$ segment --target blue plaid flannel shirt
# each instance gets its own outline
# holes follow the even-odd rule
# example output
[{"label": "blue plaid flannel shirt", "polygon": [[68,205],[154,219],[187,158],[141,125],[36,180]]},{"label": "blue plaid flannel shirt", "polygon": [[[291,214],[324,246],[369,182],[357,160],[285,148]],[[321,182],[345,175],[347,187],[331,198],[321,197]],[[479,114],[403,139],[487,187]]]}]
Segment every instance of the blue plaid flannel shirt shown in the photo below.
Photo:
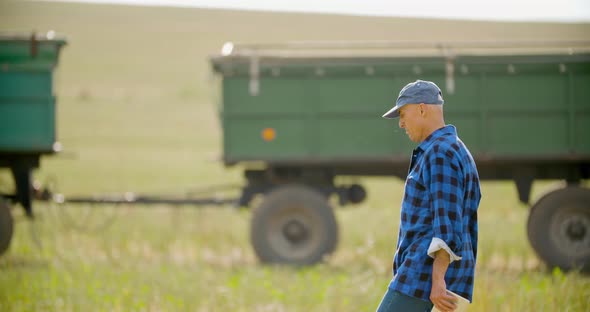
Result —
[{"label": "blue plaid flannel shirt", "polygon": [[397,245],[393,266],[393,277],[388,288],[413,297],[428,301],[431,292],[433,259],[426,253],[434,237],[441,239],[460,260],[452,261],[447,269],[445,280],[448,289],[472,301],[475,267],[477,251],[477,210],[481,197],[478,172],[474,161],[469,151],[458,137],[454,126],[448,125],[435,131],[414,150],[408,175],[401,210],[401,221]]}]

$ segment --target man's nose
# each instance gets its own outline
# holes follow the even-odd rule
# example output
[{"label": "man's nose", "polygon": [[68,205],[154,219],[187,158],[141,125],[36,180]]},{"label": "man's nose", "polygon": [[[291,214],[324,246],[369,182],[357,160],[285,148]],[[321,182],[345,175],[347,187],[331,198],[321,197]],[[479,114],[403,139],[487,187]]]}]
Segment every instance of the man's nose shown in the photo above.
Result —
[{"label": "man's nose", "polygon": [[400,119],[399,122],[399,127],[403,129],[405,125],[403,121]]}]

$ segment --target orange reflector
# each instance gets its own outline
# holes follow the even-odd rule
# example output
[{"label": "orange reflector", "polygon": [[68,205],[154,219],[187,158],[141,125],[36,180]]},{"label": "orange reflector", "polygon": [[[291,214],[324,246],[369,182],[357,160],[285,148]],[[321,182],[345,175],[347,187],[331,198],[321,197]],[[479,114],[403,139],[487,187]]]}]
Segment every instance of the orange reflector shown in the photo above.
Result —
[{"label": "orange reflector", "polygon": [[269,141],[273,141],[276,137],[276,133],[275,129],[271,128],[264,128],[262,132],[262,136],[263,140],[269,142]]}]

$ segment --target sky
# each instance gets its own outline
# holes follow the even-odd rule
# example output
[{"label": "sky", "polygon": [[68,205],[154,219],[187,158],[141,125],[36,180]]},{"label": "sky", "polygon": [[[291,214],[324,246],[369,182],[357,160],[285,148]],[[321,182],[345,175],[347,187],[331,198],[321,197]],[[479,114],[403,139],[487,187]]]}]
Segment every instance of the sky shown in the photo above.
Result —
[{"label": "sky", "polygon": [[504,21],[540,21],[563,22],[590,22],[590,0],[422,0],[418,1],[408,0],[57,0],[64,2],[121,3],[137,5],[188,7],[238,9],[270,11],[323,13],[358,15],[407,17],[415,17]]}]

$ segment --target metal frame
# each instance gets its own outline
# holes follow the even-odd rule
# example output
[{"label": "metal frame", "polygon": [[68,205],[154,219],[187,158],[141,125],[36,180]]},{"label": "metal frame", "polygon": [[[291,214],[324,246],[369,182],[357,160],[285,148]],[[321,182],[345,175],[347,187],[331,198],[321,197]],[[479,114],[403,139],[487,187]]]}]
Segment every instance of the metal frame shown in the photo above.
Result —
[{"label": "metal frame", "polygon": [[224,44],[218,56],[213,56],[212,61],[217,67],[225,60],[245,59],[249,64],[249,91],[252,96],[258,95],[260,91],[260,83],[261,63],[278,62],[282,60],[296,60],[305,61],[323,59],[371,58],[412,57],[441,57],[446,59],[445,69],[446,75],[446,89],[447,93],[453,94],[455,90],[455,58],[465,56],[490,56],[555,54],[576,55],[590,52],[590,40],[525,40],[499,41],[495,40],[434,42],[430,41],[383,41],[297,41],[281,43],[263,43],[259,44],[237,43],[228,42]]},{"label": "metal frame", "polygon": [[[306,56],[310,57],[317,56],[344,56],[341,51],[348,52],[350,56],[357,56],[372,50],[396,50],[383,55],[391,56],[391,52],[399,52],[399,50],[424,50],[431,51],[433,56],[481,55],[476,51],[483,50],[487,56],[491,50],[513,54],[518,51],[522,53],[539,52],[555,53],[559,51],[566,54],[576,54],[590,51],[590,40],[525,40],[501,41],[491,40],[469,41],[447,41],[443,42],[423,41],[383,41],[297,41],[281,43],[270,43],[254,44],[226,42],[222,48],[220,57],[244,56],[251,57],[278,56],[283,57]],[[325,54],[329,50],[332,54]]]}]

